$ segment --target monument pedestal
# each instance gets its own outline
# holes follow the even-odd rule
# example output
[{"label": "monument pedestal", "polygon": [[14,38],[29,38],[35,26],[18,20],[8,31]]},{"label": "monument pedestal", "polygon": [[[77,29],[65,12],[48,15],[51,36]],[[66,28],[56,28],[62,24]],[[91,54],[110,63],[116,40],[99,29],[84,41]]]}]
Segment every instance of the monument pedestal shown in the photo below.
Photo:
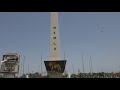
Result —
[{"label": "monument pedestal", "polygon": [[67,60],[58,60],[60,61],[55,60],[57,61],[44,61],[46,67],[47,73],[48,78],[63,78],[63,75],[62,75],[65,69],[66,61]]}]

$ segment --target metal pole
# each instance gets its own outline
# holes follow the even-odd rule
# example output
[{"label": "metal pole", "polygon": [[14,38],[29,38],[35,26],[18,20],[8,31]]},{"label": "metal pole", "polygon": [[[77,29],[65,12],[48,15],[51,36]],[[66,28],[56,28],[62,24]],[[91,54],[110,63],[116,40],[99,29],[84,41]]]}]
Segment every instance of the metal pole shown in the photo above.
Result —
[{"label": "metal pole", "polygon": [[21,67],[21,61],[20,63],[21,59],[20,61],[20,56],[19,54],[19,58],[18,67],[18,72],[17,77],[19,77],[20,73],[21,69],[20,71],[21,68],[20,65]]},{"label": "metal pole", "polygon": [[90,72],[91,74],[91,55],[90,57],[89,64]]},{"label": "metal pole", "polygon": [[41,76],[42,74],[42,51],[41,53]]},{"label": "metal pole", "polygon": [[28,64],[28,75],[29,73],[29,62]]},{"label": "metal pole", "polygon": [[20,69],[20,76],[21,78],[22,70],[22,62],[20,62],[20,67],[19,65]]},{"label": "metal pole", "polygon": [[78,74],[80,74],[80,68],[78,68]]},{"label": "metal pole", "polygon": [[41,73],[39,72],[40,68],[40,65],[38,65],[38,73]]},{"label": "metal pole", "polygon": [[85,73],[84,65],[83,56],[83,51],[82,53],[82,59],[83,69],[83,73]]},{"label": "metal pole", "polygon": [[72,63],[73,73],[74,75],[74,67]]},{"label": "metal pole", "polygon": [[91,65],[91,70],[93,74],[93,72],[92,61],[91,57],[90,55]]},{"label": "metal pole", "polygon": [[64,61],[65,59],[65,51],[64,53]]},{"label": "metal pole", "polygon": [[24,74],[24,65],[25,61],[25,57],[24,55],[23,64],[23,76]]}]

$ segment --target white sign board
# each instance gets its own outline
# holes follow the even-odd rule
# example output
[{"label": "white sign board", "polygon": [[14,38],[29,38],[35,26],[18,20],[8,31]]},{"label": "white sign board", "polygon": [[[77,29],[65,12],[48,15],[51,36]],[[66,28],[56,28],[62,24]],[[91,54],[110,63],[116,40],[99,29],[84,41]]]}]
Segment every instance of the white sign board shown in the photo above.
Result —
[{"label": "white sign board", "polygon": [[5,54],[7,55],[3,55],[3,58],[1,62],[1,68],[0,72],[2,73],[6,73],[4,72],[9,73],[11,73],[9,72],[14,73],[18,73],[19,71],[19,65],[20,59],[20,55],[14,54]]}]

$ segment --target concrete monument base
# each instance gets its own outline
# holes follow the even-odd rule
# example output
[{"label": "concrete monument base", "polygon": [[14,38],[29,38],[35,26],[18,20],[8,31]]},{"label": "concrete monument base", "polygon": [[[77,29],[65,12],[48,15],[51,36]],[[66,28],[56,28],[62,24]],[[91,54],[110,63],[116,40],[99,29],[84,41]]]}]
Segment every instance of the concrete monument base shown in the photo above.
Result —
[{"label": "concrete monument base", "polygon": [[63,78],[63,75],[62,75],[65,69],[66,61],[67,60],[58,60],[60,61],[57,60],[55,61],[44,61],[46,67],[47,73],[48,78]]}]

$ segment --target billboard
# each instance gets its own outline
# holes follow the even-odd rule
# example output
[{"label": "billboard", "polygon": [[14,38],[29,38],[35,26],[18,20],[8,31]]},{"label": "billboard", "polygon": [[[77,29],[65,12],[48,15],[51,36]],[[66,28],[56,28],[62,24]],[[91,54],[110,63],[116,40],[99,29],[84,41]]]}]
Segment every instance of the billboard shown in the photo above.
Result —
[{"label": "billboard", "polygon": [[1,68],[0,72],[3,73],[18,73],[19,71],[19,65],[20,59],[20,55],[13,53],[15,54],[10,53],[9,54],[3,55],[3,58],[1,62]]},{"label": "billboard", "polygon": [[47,72],[54,72],[59,73],[63,73],[65,68],[66,62],[66,60],[62,60],[58,61],[44,61],[46,68]]}]

